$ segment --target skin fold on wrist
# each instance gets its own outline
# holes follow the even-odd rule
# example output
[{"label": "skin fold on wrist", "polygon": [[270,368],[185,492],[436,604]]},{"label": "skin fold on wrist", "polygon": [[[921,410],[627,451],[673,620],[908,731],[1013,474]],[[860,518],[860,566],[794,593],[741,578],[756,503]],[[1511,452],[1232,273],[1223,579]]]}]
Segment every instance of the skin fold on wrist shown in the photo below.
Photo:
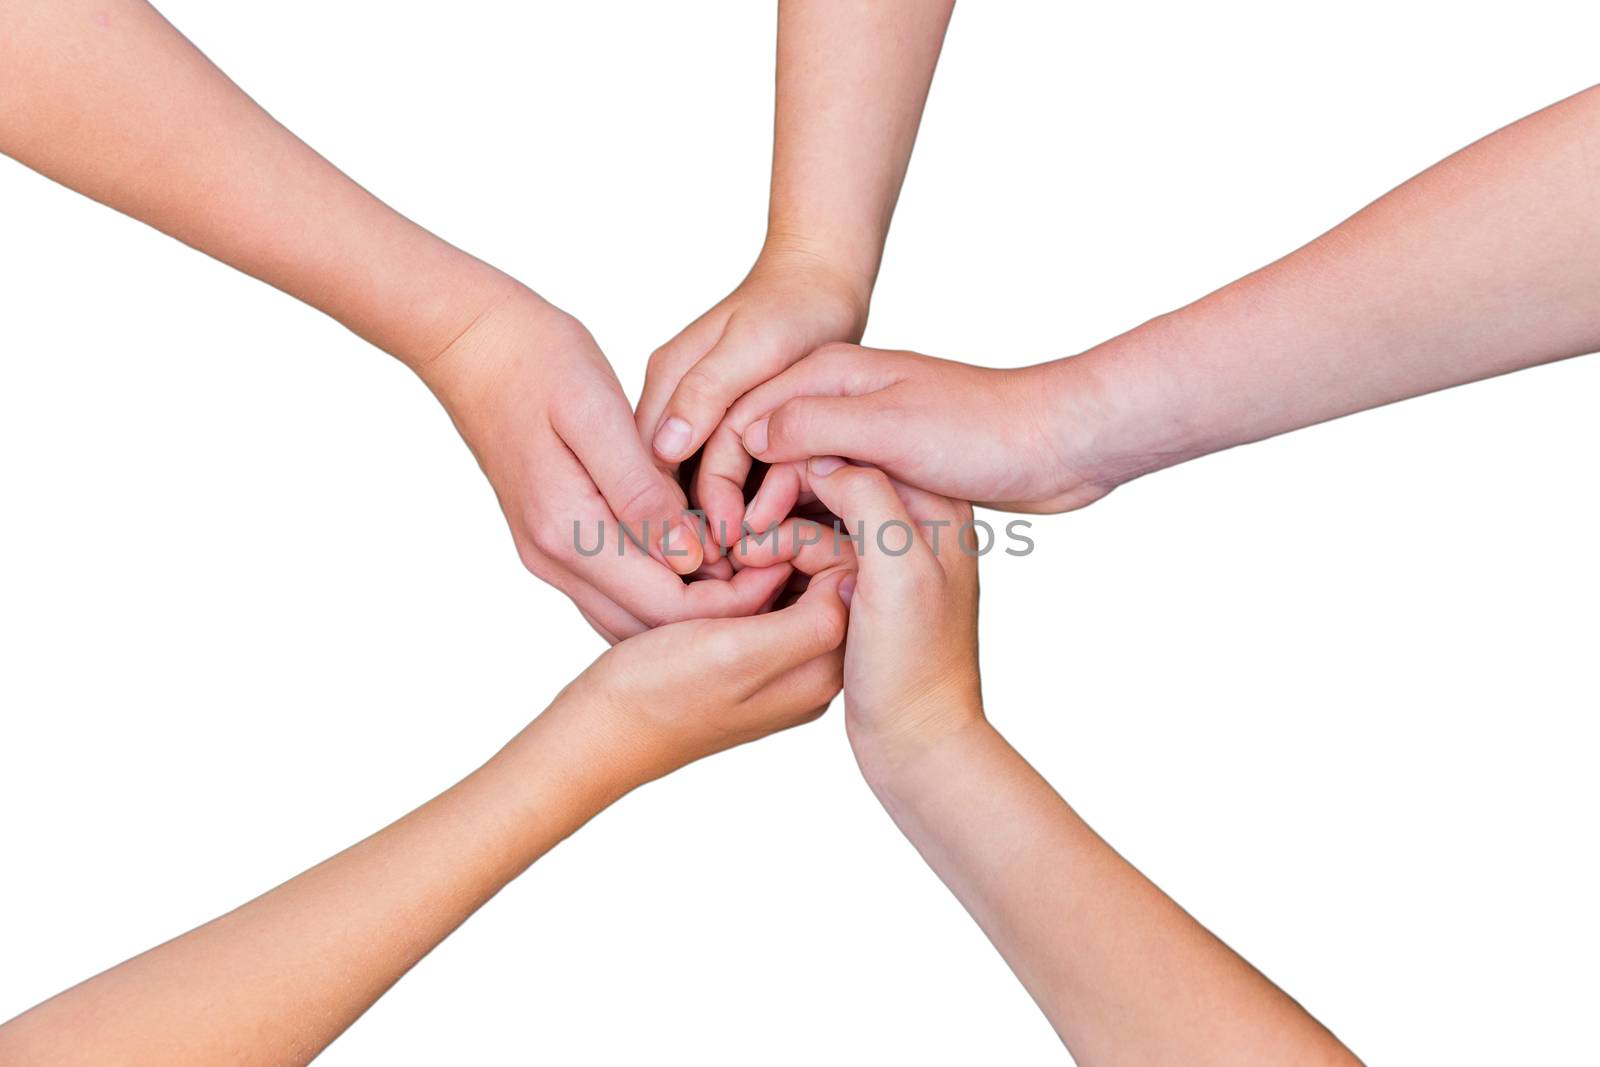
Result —
[{"label": "skin fold on wrist", "polygon": [[963,744],[988,725],[978,698],[949,696],[916,708],[913,713],[899,716],[891,723],[863,723],[846,713],[847,735],[863,776],[876,788],[916,775],[919,766],[946,748]]},{"label": "skin fold on wrist", "polygon": [[401,330],[401,342],[388,348],[390,353],[431,385],[435,377],[448,368],[451,354],[466,343],[477,330],[506,304],[528,298],[543,303],[533,292],[511,277],[462,253],[462,262],[453,266],[437,283],[446,295],[443,308]]},{"label": "skin fold on wrist", "polygon": [[769,229],[757,261],[758,268],[804,271],[822,274],[841,292],[849,294],[857,306],[858,322],[864,327],[876,281],[878,260],[877,254],[859,250],[851,251],[834,242],[792,230]]},{"label": "skin fold on wrist", "polygon": [[1216,450],[1206,443],[1202,426],[1166,363],[1176,352],[1182,327],[1175,314],[1152,321],[1081,354],[1025,370],[1040,377],[1040,395],[1046,397],[1046,433],[1072,482],[1088,491],[1083,504],[1131,480]]}]

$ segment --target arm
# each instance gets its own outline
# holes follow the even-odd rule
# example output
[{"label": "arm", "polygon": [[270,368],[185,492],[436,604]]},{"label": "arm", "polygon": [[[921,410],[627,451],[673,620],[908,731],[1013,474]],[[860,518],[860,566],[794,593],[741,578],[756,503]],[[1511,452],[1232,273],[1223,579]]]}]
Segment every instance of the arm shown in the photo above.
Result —
[{"label": "arm", "polygon": [[1217,292],[1076,357],[1015,371],[987,370],[921,356],[838,346],[827,347],[735,404],[707,451],[745,447],[762,460],[781,461],[834,452],[871,461],[923,488],[1022,510],[1053,511],[1083,506],[1135,476],[1205,454],[1426,392],[1600,349],[1600,87],[1534,114],[1470,146],[1395,190],[1307,246]]},{"label": "arm", "polygon": [[[272,119],[143,0],[9,0],[0,6],[0,152],[315,306],[414,369],[441,399],[495,487],[519,550],[530,569],[567,592],[603,631],[618,637],[704,609],[720,614],[747,613],[763,602],[755,591],[712,590],[691,608],[669,567],[688,574],[702,563],[700,546],[684,526],[670,555],[660,543],[669,522],[682,523],[683,495],[638,441],[621,387],[586,329],[515,280],[446,243],[384,205]],[[617,563],[614,552],[584,559],[568,547],[572,519],[615,531],[618,518],[650,529],[649,558]]]},{"label": "arm", "polygon": [[873,737],[857,733],[854,743],[866,780],[901,830],[977,921],[1046,1015],[1079,1064],[1355,1064],[1357,1059],[1307,1012],[1191,917],[1095,834],[1022,757],[973,708],[950,708],[945,714],[971,716],[969,724],[914,752],[887,758]]},{"label": "arm", "polygon": [[[737,290],[654,353],[637,414],[639,429],[661,460],[673,465],[696,452],[736,398],[824,343],[860,339],[885,242],[954,0],[805,0],[779,3],[775,138],[767,236],[754,268]],[[745,468],[701,469],[697,497],[716,527],[720,519],[736,534]]]},{"label": "arm", "polygon": [[462,782],[378,833],[238,909],[61,993],[0,1028],[0,1061],[23,1063],[306,1063],[337,1037],[433,947],[524,869],[623,792],[626,771],[594,749],[581,726],[587,709],[558,702],[503,752]]},{"label": "arm", "polygon": [[[809,489],[853,531],[862,522],[868,535],[856,546],[859,571],[851,602],[845,669],[846,726],[862,773],[899,827],[982,927],[1081,1064],[1354,1064],[1356,1059],[1306,1012],[1175,904],[1102,841],[984,719],[978,675],[976,546],[956,542],[956,531],[972,517],[970,507],[893,483],[881,472],[826,457],[809,461]],[[898,556],[878,549],[877,530],[894,521],[922,531],[910,550]],[[903,541],[892,533],[890,552]]]},{"label": "arm", "polygon": [[620,644],[569,686],[551,707],[490,761],[451,789],[380,832],[240,908],[62,993],[0,1027],[0,1062],[39,1064],[305,1063],[318,1054],[431,949],[530,864],[625,792],[695,759],[816,716],[837,691],[844,618],[838,572],[815,579],[801,601],[781,611],[749,619],[692,621],[655,630]]}]

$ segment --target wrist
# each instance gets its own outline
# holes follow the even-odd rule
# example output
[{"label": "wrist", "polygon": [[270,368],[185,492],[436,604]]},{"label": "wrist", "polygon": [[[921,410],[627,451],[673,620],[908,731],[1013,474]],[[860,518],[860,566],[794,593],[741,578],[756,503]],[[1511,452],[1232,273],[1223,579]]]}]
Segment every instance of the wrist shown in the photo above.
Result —
[{"label": "wrist", "polygon": [[1182,327],[1174,316],[1163,316],[1081,354],[1019,371],[1036,379],[1029,384],[1044,401],[1043,432],[1067,474],[1070,487],[1060,511],[1085,504],[1138,477],[1212,451],[1194,417],[1194,399],[1172,373],[1182,351],[1179,337]]},{"label": "wrist", "polygon": [[935,768],[948,764],[955,754],[980,743],[993,730],[979,707],[953,707],[943,716],[920,723],[917,729],[902,728],[890,731],[863,728],[846,719],[852,750],[864,779],[879,797],[903,796],[936,775]]},{"label": "wrist", "polygon": [[568,689],[469,779],[494,790],[527,851],[536,855],[554,845],[650,777],[633,747],[619,739],[617,717],[586,694]]},{"label": "wrist", "polygon": [[877,275],[878,255],[876,251],[846,245],[797,231],[769,228],[752,273],[772,273],[803,276],[817,284],[826,292],[846,301],[856,322],[856,341],[865,327]]},{"label": "wrist", "polygon": [[975,690],[971,693],[950,694],[920,702],[914,707],[898,708],[893,716],[866,716],[847,703],[845,719],[847,736],[859,767],[869,783],[888,780],[913,769],[933,753],[951,744],[959,744],[961,739],[979,726],[986,725],[980,696]]},{"label": "wrist", "polygon": [[402,239],[396,238],[394,248],[381,250],[381,262],[360,276],[335,275],[336,284],[325,295],[296,291],[297,295],[320,308],[415,371],[429,363],[489,307],[519,284],[508,275],[409,223]]},{"label": "wrist", "polygon": [[415,359],[402,359],[452,412],[471,404],[482,394],[497,391],[504,372],[512,371],[532,352],[564,351],[578,335],[587,336],[581,323],[514,279],[501,275],[498,283],[488,280],[461,303],[448,332]]}]

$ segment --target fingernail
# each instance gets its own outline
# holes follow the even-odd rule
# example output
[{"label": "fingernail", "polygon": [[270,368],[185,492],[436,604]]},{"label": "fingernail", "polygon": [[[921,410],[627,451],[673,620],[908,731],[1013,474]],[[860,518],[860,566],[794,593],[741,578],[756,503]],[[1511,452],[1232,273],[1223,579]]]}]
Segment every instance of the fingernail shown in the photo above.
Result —
[{"label": "fingernail", "polygon": [[660,426],[654,440],[654,449],[663,459],[674,460],[683,458],[691,438],[692,429],[688,423],[681,418],[675,416],[669,418]]},{"label": "fingernail", "polygon": [[768,493],[769,480],[764,480],[745,509],[742,519],[742,525],[754,527],[751,517],[756,514],[764,496]]},{"label": "fingernail", "polygon": [[834,456],[822,456],[810,459],[808,465],[811,474],[823,477],[830,475],[845,465],[845,461],[841,458]]},{"label": "fingernail", "polygon": [[753,455],[763,452],[768,448],[768,432],[769,418],[764,418],[748,426],[744,434],[743,439],[747,451]]},{"label": "fingernail", "polygon": [[838,595],[845,606],[849,608],[851,604],[856,585],[857,579],[853,573],[844,577],[838,585]]},{"label": "fingernail", "polygon": [[671,524],[664,535],[662,543],[662,552],[669,566],[679,574],[692,573],[703,564],[703,554],[700,550],[698,539],[688,524],[680,518]]}]

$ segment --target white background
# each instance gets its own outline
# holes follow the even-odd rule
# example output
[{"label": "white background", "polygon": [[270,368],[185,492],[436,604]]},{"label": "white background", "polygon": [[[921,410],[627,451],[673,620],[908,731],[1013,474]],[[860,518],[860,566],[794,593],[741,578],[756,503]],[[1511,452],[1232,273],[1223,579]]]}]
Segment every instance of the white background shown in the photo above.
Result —
[{"label": "white background", "polygon": [[[1117,848],[1374,1063],[1575,1062],[1592,1049],[1600,934],[1595,839],[1598,361],[1590,358],[1456,390],[1191,463],[1126,487],[1086,511],[1039,521],[1034,556],[985,563],[984,668],[991,718]],[[398,365],[293,300],[0,160],[0,288],[6,381],[0,395],[0,1018],[237,904],[402,814],[491,754],[602,648],[565,601],[521,570],[488,487],[430,395]],[[1271,260],[1474,137],[1595,82],[1600,13],[1588,2],[969,4],[957,12],[887,253],[867,341],[991,364],[1020,364],[1079,351]],[[976,928],[904,843],[858,779],[836,711],[820,724],[704,762],[629,797],[548,857],[426,960],[327,1054],[327,1063],[1034,1063],[1062,1058],[1050,1029]],[[401,211],[526,281],[587,322],[635,392],[647,353],[738,281],[761,236],[770,141],[773,14],[771,4],[215,3],[169,0],[162,10],[275,115]]]}]

